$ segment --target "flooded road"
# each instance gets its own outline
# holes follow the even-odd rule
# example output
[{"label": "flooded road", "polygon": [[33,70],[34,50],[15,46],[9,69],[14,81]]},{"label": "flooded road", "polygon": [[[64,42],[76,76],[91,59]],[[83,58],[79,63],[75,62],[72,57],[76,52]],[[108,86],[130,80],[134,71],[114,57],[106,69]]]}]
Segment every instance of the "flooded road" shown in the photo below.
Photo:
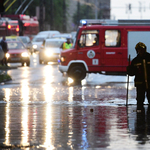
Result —
[{"label": "flooded road", "polygon": [[[133,78],[130,78],[129,93],[129,103],[128,107],[125,106],[126,102],[126,80],[127,80],[126,76],[108,76],[96,74],[89,74],[85,80],[79,85],[71,83],[71,80],[64,76],[58,71],[57,64],[39,65],[37,55],[32,55],[32,62],[30,67],[19,67],[16,69],[6,71],[12,76],[12,81],[9,81],[0,85],[0,120],[1,118],[0,127],[0,149],[24,149],[33,150],[37,149],[44,150],[76,150],[80,149],[89,150],[106,150],[110,149],[114,150],[129,149],[135,150],[140,149],[146,150],[150,149],[150,140],[149,142],[150,134],[150,113],[147,105],[145,105],[145,113],[136,113],[136,105],[135,94],[136,96],[133,80]],[[9,64],[12,65],[19,65],[17,64]],[[147,99],[144,103],[147,104]]]}]

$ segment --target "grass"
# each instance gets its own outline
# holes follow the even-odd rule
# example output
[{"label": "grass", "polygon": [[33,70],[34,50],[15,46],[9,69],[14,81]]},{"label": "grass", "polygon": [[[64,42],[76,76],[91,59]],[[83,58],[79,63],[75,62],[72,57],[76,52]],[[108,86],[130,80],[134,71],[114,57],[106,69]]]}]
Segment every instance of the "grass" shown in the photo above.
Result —
[{"label": "grass", "polygon": [[0,74],[0,83],[3,82],[11,80],[11,76],[7,74]]},{"label": "grass", "polygon": [[4,82],[8,81],[12,79],[10,75],[7,74],[4,70],[10,69],[9,68],[9,66],[4,66],[0,65],[0,83],[3,82]]}]

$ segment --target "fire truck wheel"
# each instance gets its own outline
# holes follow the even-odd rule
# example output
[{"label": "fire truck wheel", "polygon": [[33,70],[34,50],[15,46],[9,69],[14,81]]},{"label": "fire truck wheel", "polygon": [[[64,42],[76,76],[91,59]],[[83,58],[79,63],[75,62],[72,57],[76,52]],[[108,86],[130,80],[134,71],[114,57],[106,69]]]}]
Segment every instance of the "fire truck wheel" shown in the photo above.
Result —
[{"label": "fire truck wheel", "polygon": [[73,66],[73,68],[72,66],[70,70],[69,68],[68,76],[72,78],[77,81],[79,81],[83,80],[86,76],[86,71],[84,67],[80,66]]}]

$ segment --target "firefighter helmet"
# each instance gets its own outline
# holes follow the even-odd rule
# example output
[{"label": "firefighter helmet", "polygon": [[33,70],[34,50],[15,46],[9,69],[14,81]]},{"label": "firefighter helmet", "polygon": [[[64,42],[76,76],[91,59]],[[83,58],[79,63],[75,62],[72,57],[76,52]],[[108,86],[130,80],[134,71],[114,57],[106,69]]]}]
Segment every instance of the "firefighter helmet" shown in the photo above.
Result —
[{"label": "firefighter helmet", "polygon": [[136,51],[140,49],[141,50],[145,50],[146,52],[146,45],[144,43],[140,42],[138,42],[135,47]]}]

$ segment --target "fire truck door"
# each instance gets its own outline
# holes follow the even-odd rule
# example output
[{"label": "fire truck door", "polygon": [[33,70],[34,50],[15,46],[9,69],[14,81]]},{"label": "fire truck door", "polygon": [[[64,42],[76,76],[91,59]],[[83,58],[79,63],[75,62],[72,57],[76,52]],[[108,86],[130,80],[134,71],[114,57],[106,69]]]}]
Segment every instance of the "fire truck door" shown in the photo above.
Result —
[{"label": "fire truck door", "polygon": [[89,71],[100,71],[100,66],[99,68],[100,62],[100,57],[101,57],[99,41],[100,40],[99,37],[99,31],[97,30],[86,30],[82,31],[82,34],[79,39],[78,46],[79,48],[77,54],[77,60],[81,60],[85,61],[85,62],[89,69]]},{"label": "fire truck door", "polygon": [[115,30],[117,29],[113,30],[112,29],[110,30],[105,30],[104,33],[104,41],[102,49],[103,51],[103,59],[102,63],[104,70],[104,71],[113,72],[117,71],[121,71],[123,63],[123,54],[124,52],[122,48],[121,47],[121,34],[120,30]]}]

